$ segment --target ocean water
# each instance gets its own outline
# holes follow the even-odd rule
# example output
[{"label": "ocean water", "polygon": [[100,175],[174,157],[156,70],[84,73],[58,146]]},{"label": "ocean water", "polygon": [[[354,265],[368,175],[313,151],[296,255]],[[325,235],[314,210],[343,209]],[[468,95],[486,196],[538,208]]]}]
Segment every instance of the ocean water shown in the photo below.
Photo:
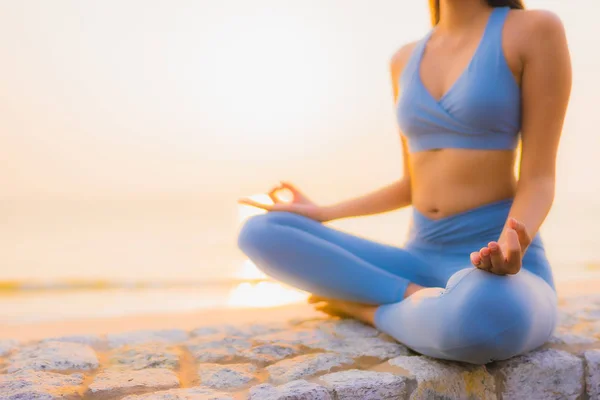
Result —
[{"label": "ocean water", "polygon": [[[0,80],[0,110],[0,166],[0,324],[229,307],[265,307],[303,300],[306,295],[266,280],[236,248],[236,236],[242,222],[252,211],[235,204],[238,197],[266,192],[280,178],[295,182],[320,204],[360,195],[399,178],[402,163],[387,66],[392,53],[402,44],[420,37],[429,29],[426,2],[338,0],[287,3],[274,0],[180,1],[177,7],[165,0],[84,3],[74,0],[51,4],[40,0],[32,2],[3,2],[0,6],[0,51],[5,55]],[[600,279],[600,157],[599,113],[600,87],[600,26],[596,20],[600,7],[596,0],[579,0],[576,5],[558,0],[530,0],[528,7],[554,10],[564,21],[573,60],[573,91],[558,155],[556,202],[541,231],[558,281]],[[410,219],[410,208],[383,215],[334,222],[333,227],[392,245],[402,245]]]}]

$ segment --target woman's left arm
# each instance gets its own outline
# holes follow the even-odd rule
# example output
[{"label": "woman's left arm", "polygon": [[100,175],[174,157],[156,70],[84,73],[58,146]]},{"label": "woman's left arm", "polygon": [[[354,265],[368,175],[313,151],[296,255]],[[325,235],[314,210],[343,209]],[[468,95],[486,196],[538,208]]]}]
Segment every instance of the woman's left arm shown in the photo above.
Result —
[{"label": "woman's left arm", "polygon": [[557,151],[571,89],[571,67],[569,51],[563,26],[559,18],[550,12],[537,10],[526,12],[526,40],[522,41],[521,57],[523,66],[521,83],[522,97],[522,149],[519,178],[516,194],[508,219],[498,242],[491,242],[488,247],[471,254],[471,260],[475,266],[497,274],[516,274],[520,269],[523,254],[545,219],[553,203],[555,190],[555,168]]}]

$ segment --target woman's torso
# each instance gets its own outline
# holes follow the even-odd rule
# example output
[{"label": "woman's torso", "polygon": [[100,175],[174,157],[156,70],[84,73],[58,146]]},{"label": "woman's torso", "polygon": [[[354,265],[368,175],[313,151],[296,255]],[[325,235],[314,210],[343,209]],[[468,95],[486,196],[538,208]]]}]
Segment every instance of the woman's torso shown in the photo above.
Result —
[{"label": "woman's torso", "polygon": [[[491,15],[482,15],[469,31],[455,38],[432,35],[409,47],[396,77],[400,82],[398,106],[402,106],[404,100],[404,113],[411,113],[412,121],[403,121],[409,128],[421,122],[413,116],[421,111],[418,107],[426,108],[423,119],[435,119],[439,115],[442,123],[457,124],[453,129],[478,132],[477,124],[483,124],[481,131],[485,131],[486,118],[497,120],[495,124],[503,124],[498,135],[453,137],[449,136],[422,140],[409,135],[408,144],[419,151],[410,151],[409,162],[413,206],[426,216],[433,219],[445,217],[499,200],[514,197],[516,189],[515,166],[516,152],[510,135],[520,130],[520,120],[516,114],[520,109],[515,102],[520,100],[520,78],[522,71],[518,41],[518,11],[498,10],[492,22]],[[494,101],[496,95],[499,104],[490,104],[484,111],[498,114],[477,115],[477,98],[469,100],[468,93],[479,90],[483,91],[478,96]],[[456,147],[469,147],[473,143],[472,148],[452,148],[452,141],[464,141]],[[427,114],[432,108],[434,112],[431,117]],[[407,100],[416,103],[405,104]],[[450,139],[450,146],[444,143]],[[487,150],[488,142],[492,148]]]}]

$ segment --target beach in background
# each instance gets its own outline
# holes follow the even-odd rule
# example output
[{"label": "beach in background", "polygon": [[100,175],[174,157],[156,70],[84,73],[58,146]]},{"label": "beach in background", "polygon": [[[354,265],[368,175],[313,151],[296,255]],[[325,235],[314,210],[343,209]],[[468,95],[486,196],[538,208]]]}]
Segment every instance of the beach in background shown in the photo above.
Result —
[{"label": "beach in background", "polygon": [[[191,312],[219,308],[270,307],[302,301],[307,295],[266,280],[236,248],[236,236],[241,224],[253,211],[235,204],[238,197],[265,192],[281,178],[294,182],[318,202],[327,203],[362,194],[399,178],[402,160],[390,89],[388,62],[397,47],[422,36],[428,29],[427,2],[337,0],[283,3],[272,0],[178,1],[145,1],[81,3],[5,2],[0,5],[0,51],[5,54],[0,81],[0,109],[1,186],[0,199],[0,328],[21,324]],[[597,17],[600,4],[593,0],[581,0],[575,5],[557,0],[527,1],[528,7],[551,9],[565,22],[573,59],[574,77],[573,90],[559,154],[556,202],[541,232],[558,282],[590,282],[600,278],[600,182],[598,94],[600,90]],[[389,214],[333,222],[334,227],[395,246],[403,244],[410,221],[410,208]]]}]

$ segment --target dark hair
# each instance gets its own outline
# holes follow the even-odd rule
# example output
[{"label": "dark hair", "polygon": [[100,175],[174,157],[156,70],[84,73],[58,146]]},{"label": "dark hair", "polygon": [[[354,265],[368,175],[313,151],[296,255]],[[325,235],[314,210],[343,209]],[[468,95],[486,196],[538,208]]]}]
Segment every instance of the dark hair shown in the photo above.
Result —
[{"label": "dark hair", "polygon": [[[488,5],[491,7],[505,7],[507,6],[514,9],[526,9],[522,0],[486,0]],[[439,22],[440,16],[440,0],[429,0],[431,20],[434,27]]]}]

